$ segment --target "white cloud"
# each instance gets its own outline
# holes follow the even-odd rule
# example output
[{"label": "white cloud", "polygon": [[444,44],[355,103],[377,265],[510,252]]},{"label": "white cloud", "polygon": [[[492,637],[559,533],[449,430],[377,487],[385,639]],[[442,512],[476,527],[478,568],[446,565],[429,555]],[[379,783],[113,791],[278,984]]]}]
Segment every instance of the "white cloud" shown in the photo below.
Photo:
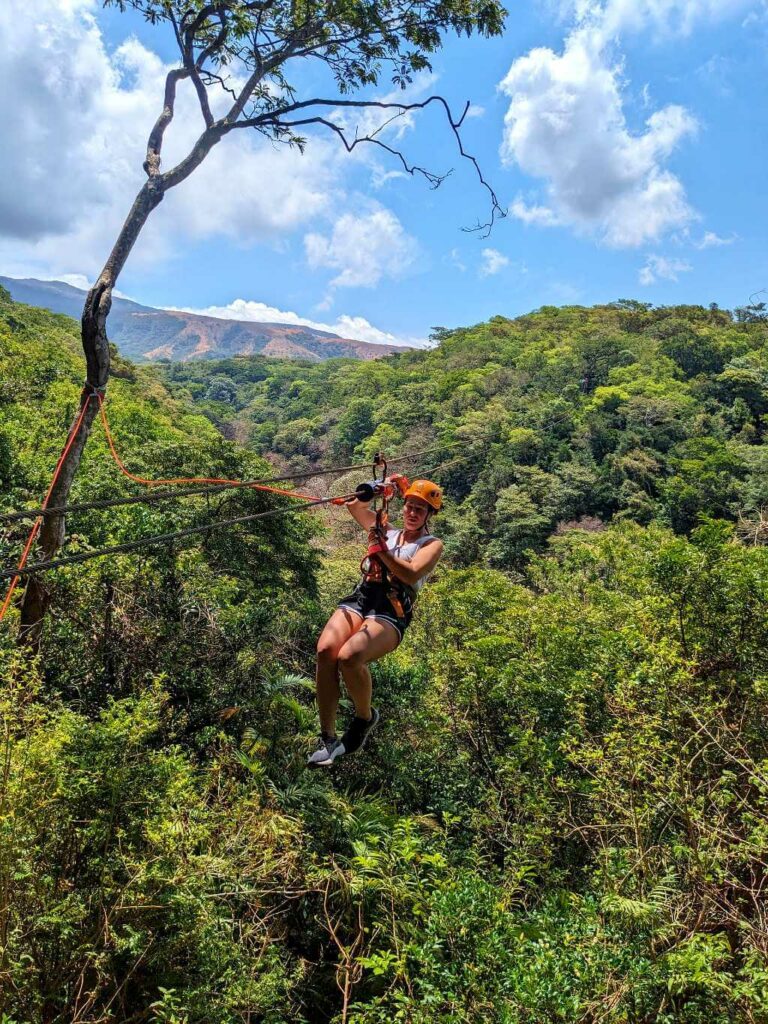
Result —
[{"label": "white cloud", "polygon": [[264,303],[239,298],[225,306],[210,306],[205,308],[171,307],[182,311],[225,319],[263,323],[277,323],[304,326],[339,335],[345,338],[380,344],[407,345],[423,348],[427,343],[427,339],[416,337],[405,337],[397,336],[376,327],[363,317],[340,314],[333,323],[315,321],[290,311],[284,311]]},{"label": "white cloud", "polygon": [[[618,37],[635,31],[664,36],[689,34],[700,21],[716,21],[756,7],[757,0],[568,0],[561,7],[575,20],[559,54],[548,48],[536,48],[514,62],[499,88],[510,97],[501,150],[503,161],[544,182],[545,201],[516,199],[510,211],[522,221],[543,226],[568,225],[579,231],[595,233],[610,246],[638,246],[691,223],[697,216],[689,203],[682,182],[665,165],[674,148],[697,131],[696,117],[679,105],[670,105],[651,113],[640,132],[629,127],[624,110],[623,63],[613,52]],[[647,85],[642,89],[642,102],[647,108],[652,103]]]},{"label": "white cloud", "polygon": [[593,5],[570,34],[560,55],[547,48],[537,48],[515,61],[499,87],[510,97],[501,152],[503,160],[546,182],[547,202],[528,205],[518,198],[511,211],[526,222],[544,225],[566,224],[583,231],[595,231],[609,246],[637,246],[695,218],[681,182],[662,164],[683,138],[696,132],[696,120],[683,108],[672,104],[650,115],[641,134],[630,132],[623,110],[621,67],[612,61],[607,48],[611,37],[606,31],[607,9],[601,9],[605,19],[599,20]]},{"label": "white cloud", "polygon": [[466,272],[467,268],[466,264],[462,260],[460,250],[454,246],[445,258],[445,262],[462,272]]},{"label": "white cloud", "polygon": [[719,237],[715,232],[707,231],[699,241],[694,243],[695,247],[700,250],[712,247],[720,247],[732,244],[735,240],[735,235],[728,238]]},{"label": "white cloud", "polygon": [[468,119],[481,118],[485,116],[486,110],[482,105],[474,104],[470,104],[470,105],[465,116]]},{"label": "white cloud", "polygon": [[479,271],[480,276],[489,276],[497,274],[504,268],[509,265],[509,259],[496,249],[490,248],[484,248],[481,253],[481,263]]},{"label": "white cloud", "polygon": [[86,291],[90,289],[92,283],[86,275],[77,273],[63,274],[57,279],[76,288]]},{"label": "white cloud", "polygon": [[384,166],[379,163],[374,161],[371,166],[371,184],[374,189],[378,190],[384,187],[388,182],[399,179],[407,178],[408,174],[404,171],[400,170],[387,170]]},{"label": "white cloud", "polygon": [[655,255],[649,255],[644,266],[639,270],[639,283],[646,286],[650,285],[661,279],[676,282],[680,273],[690,272],[693,268],[689,263],[683,260]]},{"label": "white cloud", "polygon": [[398,278],[415,263],[418,252],[417,243],[404,229],[396,216],[389,210],[376,206],[367,214],[345,213],[336,220],[330,237],[316,232],[308,234],[304,238],[307,260],[311,268],[330,268],[340,271],[331,282],[331,287],[373,287],[384,277]]},{"label": "white cloud", "polygon": [[519,196],[513,202],[510,207],[511,214],[525,223],[546,227],[556,226],[563,223],[551,208],[541,205],[527,203]]},{"label": "white cloud", "polygon": [[[110,55],[95,17],[95,0],[5,0],[0,6],[0,93],[15,100],[0,107],[0,135],[15,142],[0,149],[0,263],[7,273],[57,277],[73,273],[94,276],[101,268],[133,199],[145,178],[142,168],[148,131],[159,113],[167,68],[159,57],[131,38]],[[314,139],[304,156],[286,148],[276,150],[253,134],[237,132],[225,138],[188,180],[170,192],[148,221],[131,256],[132,263],[150,264],[167,259],[187,240],[222,235],[246,244],[259,240],[277,245],[288,231],[330,212],[337,198],[342,156],[332,140]],[[176,116],[167,133],[163,166],[169,167],[188,151],[203,126],[196,99],[186,82],[178,90]]]},{"label": "white cloud", "polygon": [[[74,273],[69,274],[65,273],[56,278],[42,278],[42,280],[54,280],[61,281],[74,287],[85,291],[89,290],[94,282],[84,274]],[[135,302],[130,296],[115,287],[112,293],[114,297],[128,299]]]},{"label": "white cloud", "polygon": [[721,20],[741,13],[756,5],[756,0],[602,0],[573,0],[571,8],[578,22],[595,25],[604,43],[621,33],[651,31],[660,36],[689,35],[698,23]]}]

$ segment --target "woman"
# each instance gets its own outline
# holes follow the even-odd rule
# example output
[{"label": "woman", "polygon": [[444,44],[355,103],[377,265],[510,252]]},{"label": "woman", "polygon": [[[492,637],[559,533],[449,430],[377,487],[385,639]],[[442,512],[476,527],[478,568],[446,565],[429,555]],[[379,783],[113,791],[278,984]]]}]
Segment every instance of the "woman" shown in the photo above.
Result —
[{"label": "woman", "polygon": [[[442,507],[442,492],[439,486],[427,480],[414,480],[404,492],[404,530],[389,529],[380,537],[376,532],[376,515],[367,502],[355,499],[346,505],[356,522],[369,532],[369,559],[378,559],[384,572],[368,572],[352,594],[342,600],[328,621],[318,641],[316,681],[321,733],[317,748],[307,761],[310,766],[330,766],[339,757],[360,749],[379,720],[379,712],[371,706],[372,682],[368,665],[394,650],[399,644],[412,616],[412,609],[418,592],[434,569],[443,552],[443,543],[429,532],[430,518]],[[355,708],[355,717],[341,739],[337,738],[335,728],[340,692],[338,675],[340,670]]]}]

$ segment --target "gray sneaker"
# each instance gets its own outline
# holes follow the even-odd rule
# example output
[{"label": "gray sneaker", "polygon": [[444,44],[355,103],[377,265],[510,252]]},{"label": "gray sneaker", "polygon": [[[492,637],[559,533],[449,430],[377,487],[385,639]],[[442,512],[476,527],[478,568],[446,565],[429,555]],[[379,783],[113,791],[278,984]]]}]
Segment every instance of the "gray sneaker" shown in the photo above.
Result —
[{"label": "gray sneaker", "polygon": [[354,753],[364,746],[373,730],[380,722],[380,713],[372,707],[372,715],[370,720],[358,717],[354,718],[345,732],[340,741],[336,741],[335,745],[329,750],[327,759],[316,762],[324,766],[331,766],[338,757]]},{"label": "gray sneaker", "polygon": [[334,751],[341,745],[341,741],[336,737],[330,737],[326,734],[321,734],[318,739],[315,751],[307,758],[307,766],[312,767],[316,767],[325,764],[332,764]]}]

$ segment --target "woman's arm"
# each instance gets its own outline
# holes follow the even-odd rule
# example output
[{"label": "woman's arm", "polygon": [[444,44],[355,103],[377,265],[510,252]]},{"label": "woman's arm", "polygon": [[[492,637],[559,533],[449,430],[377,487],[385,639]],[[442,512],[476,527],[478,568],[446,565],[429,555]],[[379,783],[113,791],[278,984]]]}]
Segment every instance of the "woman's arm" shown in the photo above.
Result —
[{"label": "woman's arm", "polygon": [[346,507],[358,524],[367,531],[376,525],[376,515],[367,502],[362,502],[357,499],[353,499],[346,503]]},{"label": "woman's arm", "polygon": [[389,552],[380,552],[377,556],[394,576],[407,585],[413,586],[423,577],[429,574],[434,569],[444,550],[443,542],[438,539],[433,539],[419,548],[411,561],[404,560],[393,555]]}]

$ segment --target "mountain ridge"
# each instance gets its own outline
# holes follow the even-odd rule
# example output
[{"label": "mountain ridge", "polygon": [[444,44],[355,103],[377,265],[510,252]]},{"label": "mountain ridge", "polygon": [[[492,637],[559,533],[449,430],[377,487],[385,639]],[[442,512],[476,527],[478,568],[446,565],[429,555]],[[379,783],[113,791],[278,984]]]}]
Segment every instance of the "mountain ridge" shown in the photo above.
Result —
[{"label": "mountain ridge", "polygon": [[[301,325],[232,320],[177,310],[162,310],[120,297],[114,297],[109,320],[109,336],[123,355],[134,360],[151,362],[161,360],[180,361],[219,359],[239,355],[260,355],[320,362],[332,358],[344,357],[362,360],[378,359],[406,349],[401,346],[371,343],[342,337],[333,333]],[[0,275],[0,284],[8,290],[14,300],[80,319],[86,291],[62,281],[44,281],[33,278],[21,279]]]}]

